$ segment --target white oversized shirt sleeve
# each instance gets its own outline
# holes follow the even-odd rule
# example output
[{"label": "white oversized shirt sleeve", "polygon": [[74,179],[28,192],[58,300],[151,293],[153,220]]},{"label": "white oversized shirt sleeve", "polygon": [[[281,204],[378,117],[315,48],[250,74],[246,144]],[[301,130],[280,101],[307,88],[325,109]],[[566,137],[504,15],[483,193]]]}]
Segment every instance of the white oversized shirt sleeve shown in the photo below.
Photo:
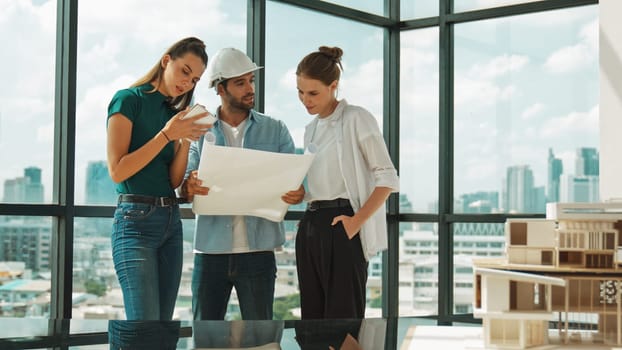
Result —
[{"label": "white oversized shirt sleeve", "polygon": [[372,115],[358,114],[356,122],[358,131],[357,135],[359,135],[358,140],[361,153],[369,167],[369,171],[373,172],[375,187],[387,187],[392,189],[392,192],[399,192],[399,180],[397,172],[389,155],[386,144],[375,119]]}]

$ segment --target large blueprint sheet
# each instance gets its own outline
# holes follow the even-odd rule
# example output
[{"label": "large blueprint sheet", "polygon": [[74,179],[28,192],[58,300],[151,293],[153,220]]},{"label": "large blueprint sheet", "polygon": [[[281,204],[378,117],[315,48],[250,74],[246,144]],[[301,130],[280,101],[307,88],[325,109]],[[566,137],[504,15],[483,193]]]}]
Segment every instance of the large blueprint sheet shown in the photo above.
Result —
[{"label": "large blueprint sheet", "polygon": [[233,147],[217,146],[204,142],[197,176],[203,181],[203,185],[210,188],[208,195],[195,195],[192,208],[195,214],[210,215],[248,215],[262,217],[272,221],[278,222],[283,220],[289,205],[281,200],[281,196],[289,191],[298,189],[302,182],[312,162],[314,155],[286,154]]}]

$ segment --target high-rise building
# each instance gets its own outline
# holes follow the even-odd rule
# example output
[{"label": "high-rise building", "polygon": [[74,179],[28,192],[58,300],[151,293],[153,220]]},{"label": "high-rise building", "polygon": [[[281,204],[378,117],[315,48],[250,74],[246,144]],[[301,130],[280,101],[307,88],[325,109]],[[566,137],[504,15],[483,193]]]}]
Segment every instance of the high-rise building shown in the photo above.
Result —
[{"label": "high-rise building", "polygon": [[41,182],[41,169],[37,167],[29,167],[24,169],[24,176],[18,178],[5,180],[4,185],[4,193],[3,202],[26,203],[39,203],[43,202],[43,185]]},{"label": "high-rise building", "polygon": [[547,189],[546,200],[549,202],[560,202],[560,178],[563,172],[563,163],[561,159],[555,157],[553,151],[550,147],[549,149],[547,173]]},{"label": "high-rise building", "polygon": [[20,177],[21,178],[10,179],[4,180],[4,191],[3,202],[14,203],[19,203],[24,202],[25,194],[25,183],[28,179]]},{"label": "high-rise building", "polygon": [[561,191],[560,196],[561,202],[599,202],[599,176],[595,175],[591,176],[576,176],[568,175],[566,176],[562,176],[560,185]]},{"label": "high-rise building", "polygon": [[35,220],[24,217],[13,217],[9,220],[0,222],[0,261],[16,261],[25,262],[26,268],[36,272],[50,270],[51,244],[51,219],[38,218]]},{"label": "high-rise building", "polygon": [[585,147],[577,149],[576,153],[575,168],[575,176],[599,176],[599,156],[597,148],[587,148]]},{"label": "high-rise building", "polygon": [[596,202],[600,200],[599,189],[599,157],[598,150],[594,148],[584,147],[577,149],[575,163],[575,175],[563,176],[560,185],[560,202]]},{"label": "high-rise building", "polygon": [[28,179],[26,183],[25,191],[25,195],[24,202],[35,203],[39,203],[43,202],[43,186],[41,182],[41,176],[42,170],[37,167],[29,167],[24,169],[24,177]]},{"label": "high-rise building", "polygon": [[546,209],[546,202],[545,187],[543,186],[533,187],[532,204],[531,206],[532,212],[539,213],[545,213]]},{"label": "high-rise building", "polygon": [[534,178],[533,173],[528,165],[522,165],[518,166],[511,166],[507,168],[506,176],[504,186],[504,208],[507,213],[528,213],[537,211],[534,205],[535,200],[534,183]]},{"label": "high-rise building", "polygon": [[110,176],[108,171],[106,161],[92,161],[87,164],[86,178],[85,201],[88,204],[114,204],[117,198],[115,187],[115,185]]},{"label": "high-rise building", "polygon": [[42,172],[40,168],[36,167],[29,167],[24,169],[24,177],[29,178],[31,183],[36,184],[41,184],[41,174]]},{"label": "high-rise building", "polygon": [[496,191],[491,191],[489,192],[483,191],[473,193],[463,194],[460,197],[459,208],[457,205],[456,209],[461,208],[461,213],[490,213],[498,211],[499,207],[499,193]]}]

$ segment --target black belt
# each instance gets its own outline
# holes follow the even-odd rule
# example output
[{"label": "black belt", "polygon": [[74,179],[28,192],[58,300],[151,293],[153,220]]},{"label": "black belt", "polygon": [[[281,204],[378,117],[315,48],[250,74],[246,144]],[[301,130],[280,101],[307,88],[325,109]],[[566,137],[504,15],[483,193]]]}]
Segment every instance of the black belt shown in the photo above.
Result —
[{"label": "black belt", "polygon": [[128,194],[120,194],[118,199],[118,203],[127,202],[148,204],[156,206],[164,207],[171,206],[179,204],[184,202],[182,200],[174,197],[159,197],[142,195]]},{"label": "black belt", "polygon": [[319,200],[310,202],[307,206],[307,210],[311,211],[315,211],[321,209],[334,208],[351,207],[350,200],[341,198],[331,200]]}]

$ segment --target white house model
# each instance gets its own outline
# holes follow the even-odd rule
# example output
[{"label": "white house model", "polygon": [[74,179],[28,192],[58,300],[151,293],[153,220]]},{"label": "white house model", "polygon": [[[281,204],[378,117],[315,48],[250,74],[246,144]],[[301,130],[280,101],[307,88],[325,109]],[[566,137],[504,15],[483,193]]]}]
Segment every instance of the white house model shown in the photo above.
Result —
[{"label": "white house model", "polygon": [[[622,305],[621,301],[622,279],[622,203],[547,203],[546,219],[508,219],[505,224],[506,258],[484,258],[474,260],[474,317],[482,318],[486,348],[524,349],[556,342],[563,344],[591,344],[622,345]],[[556,337],[549,337],[551,327]]]}]

